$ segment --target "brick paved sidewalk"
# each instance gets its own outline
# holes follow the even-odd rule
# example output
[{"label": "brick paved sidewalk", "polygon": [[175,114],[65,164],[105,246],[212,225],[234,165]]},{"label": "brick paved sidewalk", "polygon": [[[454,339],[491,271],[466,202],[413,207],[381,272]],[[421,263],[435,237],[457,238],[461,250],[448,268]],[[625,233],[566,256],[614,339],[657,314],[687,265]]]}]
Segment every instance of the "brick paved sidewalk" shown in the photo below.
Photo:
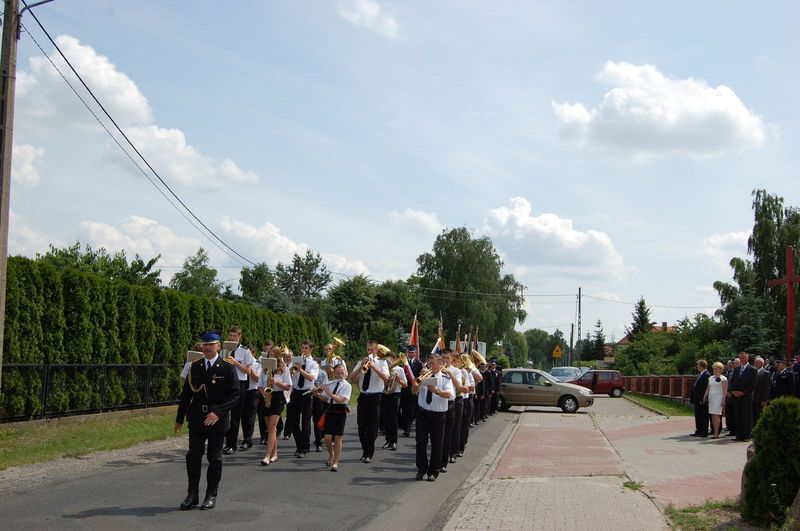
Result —
[{"label": "brick paved sidewalk", "polygon": [[[737,497],[747,445],[726,440],[698,439],[688,435],[695,425],[690,417],[660,417],[624,399],[599,398],[591,408],[569,415],[545,408],[529,408],[523,413],[505,413],[518,416],[516,423],[509,426],[489,453],[483,466],[478,466],[465,484],[466,494],[444,528],[448,530],[492,529],[521,529],[661,530],[670,528],[662,510],[670,504],[680,507]],[[641,490],[624,487],[626,481],[641,484]]]}]

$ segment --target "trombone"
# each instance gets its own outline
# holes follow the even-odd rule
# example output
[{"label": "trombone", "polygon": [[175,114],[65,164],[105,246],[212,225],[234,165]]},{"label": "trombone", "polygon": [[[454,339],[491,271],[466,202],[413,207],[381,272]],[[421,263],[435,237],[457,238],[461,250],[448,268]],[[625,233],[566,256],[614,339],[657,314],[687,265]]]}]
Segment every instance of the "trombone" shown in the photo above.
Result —
[{"label": "trombone", "polygon": [[428,368],[426,368],[426,369],[422,371],[418,377],[414,379],[414,384],[418,386],[421,385],[423,379],[430,377],[433,373],[432,369]]}]

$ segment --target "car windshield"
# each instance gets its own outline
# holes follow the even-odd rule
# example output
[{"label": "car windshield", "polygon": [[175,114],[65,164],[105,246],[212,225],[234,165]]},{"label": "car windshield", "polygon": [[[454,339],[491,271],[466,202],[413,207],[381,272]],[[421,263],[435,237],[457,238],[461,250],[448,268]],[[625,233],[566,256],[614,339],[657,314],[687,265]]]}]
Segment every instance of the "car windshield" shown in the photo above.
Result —
[{"label": "car windshield", "polygon": [[553,377],[572,376],[573,374],[573,369],[569,368],[562,367],[560,368],[553,368],[550,373]]},{"label": "car windshield", "polygon": [[552,383],[559,383],[559,380],[552,375],[547,373],[541,372],[543,373],[536,373],[541,375],[541,378],[546,380]]}]

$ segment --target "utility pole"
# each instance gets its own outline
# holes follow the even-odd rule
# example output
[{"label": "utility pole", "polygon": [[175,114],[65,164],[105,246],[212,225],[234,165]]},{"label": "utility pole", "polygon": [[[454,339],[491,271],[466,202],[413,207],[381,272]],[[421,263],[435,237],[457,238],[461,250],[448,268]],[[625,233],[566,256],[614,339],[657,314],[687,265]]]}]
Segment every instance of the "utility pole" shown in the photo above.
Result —
[{"label": "utility pole", "polygon": [[2,73],[0,101],[0,168],[0,236],[0,389],[2,389],[2,372],[5,314],[8,242],[10,203],[10,184],[13,138],[13,128],[17,49],[17,42],[19,34],[19,0],[4,0],[4,7],[2,41],[2,51],[0,55],[0,69]]},{"label": "utility pole", "polygon": [[574,335],[575,323],[571,323],[570,339],[569,352],[569,361],[568,366],[572,366],[574,357],[573,344]]},{"label": "utility pole", "polygon": [[581,333],[581,287],[579,287],[577,301],[577,333],[578,341],[581,341],[582,338]]}]

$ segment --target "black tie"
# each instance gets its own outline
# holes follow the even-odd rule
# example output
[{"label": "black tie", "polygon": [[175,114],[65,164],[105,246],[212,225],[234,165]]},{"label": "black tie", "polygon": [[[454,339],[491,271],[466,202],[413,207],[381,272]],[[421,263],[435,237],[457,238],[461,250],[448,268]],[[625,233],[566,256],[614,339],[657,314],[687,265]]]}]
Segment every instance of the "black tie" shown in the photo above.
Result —
[{"label": "black tie", "polygon": [[[305,381],[305,379],[303,375],[298,372],[298,383],[297,385],[298,389],[302,389],[304,385]],[[302,367],[302,370],[305,370],[306,366],[305,362]]]},{"label": "black tie", "polygon": [[[335,395],[339,387],[340,383],[341,382],[337,382],[336,386],[334,388],[333,392],[330,394]],[[333,398],[331,397],[329,400],[330,404],[331,403],[333,402]]]},{"label": "black tie", "polygon": [[372,372],[371,367],[364,375],[362,383],[363,391],[367,393],[369,386]]},{"label": "black tie", "polygon": [[433,396],[432,392],[428,386],[427,391],[426,400],[426,404],[431,404],[432,402],[432,396]]},{"label": "black tie", "polygon": [[211,364],[210,360],[206,360],[206,369],[207,373],[209,370],[210,372]]}]

